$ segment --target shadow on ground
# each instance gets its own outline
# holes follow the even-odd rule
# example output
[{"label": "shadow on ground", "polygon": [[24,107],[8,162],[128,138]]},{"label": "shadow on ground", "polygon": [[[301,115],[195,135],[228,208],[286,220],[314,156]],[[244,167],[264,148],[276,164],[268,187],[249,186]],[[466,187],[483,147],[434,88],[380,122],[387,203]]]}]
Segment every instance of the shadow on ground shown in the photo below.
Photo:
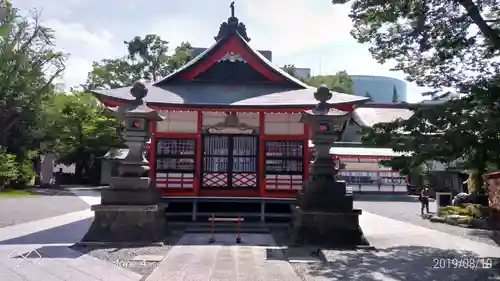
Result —
[{"label": "shadow on ground", "polygon": [[48,188],[32,188],[27,191],[35,195],[52,196],[75,196],[80,195],[87,196],[96,197],[100,196],[100,190],[107,188],[102,186],[98,187],[90,187],[70,187]]},{"label": "shadow on ground", "polygon": [[328,262],[307,265],[308,276],[322,277],[328,280],[346,280],[369,281],[387,280],[410,281],[435,281],[439,280],[456,281],[486,281],[489,275],[498,274],[498,269],[495,268],[499,258],[479,258],[472,252],[439,249],[430,247],[402,246],[373,251],[351,251],[347,252],[335,251],[328,255]]},{"label": "shadow on ground", "polygon": [[86,219],[74,222],[45,230],[14,238],[0,241],[0,245],[14,245],[37,244],[71,244],[75,242],[80,240],[81,236],[88,230],[93,218]]},{"label": "shadow on ground", "polygon": [[353,197],[355,201],[367,201],[384,202],[388,201],[393,202],[419,202],[418,198],[417,196],[401,194],[402,195],[396,194],[370,194],[354,193]]},{"label": "shadow on ground", "polygon": [[67,190],[63,189],[59,189],[41,188],[33,188],[26,191],[34,195],[49,196],[75,196],[73,193]]}]

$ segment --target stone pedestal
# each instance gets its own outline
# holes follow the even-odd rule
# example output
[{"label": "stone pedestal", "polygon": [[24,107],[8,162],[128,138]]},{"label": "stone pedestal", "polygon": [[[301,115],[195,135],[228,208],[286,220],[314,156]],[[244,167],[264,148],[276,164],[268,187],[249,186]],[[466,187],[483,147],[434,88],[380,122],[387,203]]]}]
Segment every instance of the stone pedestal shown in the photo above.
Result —
[{"label": "stone pedestal", "polygon": [[353,210],[349,212],[325,212],[305,211],[297,207],[294,211],[294,231],[292,237],[294,245],[308,245],[331,248],[354,248],[360,246],[368,246],[369,244],[363,234],[359,224],[359,216],[362,210]]},{"label": "stone pedestal", "polygon": [[95,213],[95,219],[86,235],[83,237],[82,242],[95,242],[110,244],[119,243],[142,244],[161,244],[166,234],[166,224],[165,211],[166,205],[159,202],[160,197],[156,188],[150,184],[150,179],[146,177],[113,177],[109,188],[101,191],[101,204],[92,206],[92,209]]},{"label": "stone pedestal", "polygon": [[347,185],[345,181],[336,181],[332,178],[325,178],[312,180],[306,183],[306,187],[298,193],[297,202],[301,209],[310,211],[331,212],[347,212],[353,210],[353,199],[352,195],[346,195],[346,189]]},{"label": "stone pedestal", "polygon": [[151,205],[101,205],[92,206],[92,210],[95,211],[95,218],[89,230],[82,240],[83,244],[87,242],[111,244],[130,244],[139,245],[162,244],[166,233],[165,207],[159,204]]},{"label": "stone pedestal", "polygon": [[298,205],[294,211],[294,223],[293,228],[292,243],[296,245],[307,244],[321,247],[350,248],[369,245],[359,225],[359,217],[363,211],[353,209],[353,199],[352,195],[346,193],[346,183],[343,181],[337,181],[323,177],[312,179],[307,183],[303,191],[300,192],[297,199]]}]

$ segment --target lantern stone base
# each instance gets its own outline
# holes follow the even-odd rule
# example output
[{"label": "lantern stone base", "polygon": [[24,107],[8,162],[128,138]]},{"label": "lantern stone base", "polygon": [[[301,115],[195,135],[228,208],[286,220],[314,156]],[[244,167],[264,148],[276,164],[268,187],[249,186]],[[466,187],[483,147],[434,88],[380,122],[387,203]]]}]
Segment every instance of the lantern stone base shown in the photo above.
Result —
[{"label": "lantern stone base", "polygon": [[80,244],[135,244],[139,245],[158,244],[162,244],[166,234],[166,224],[165,211],[166,205],[162,204],[157,204],[153,205],[93,205],[91,210],[95,211],[95,218],[90,228],[83,238]]},{"label": "lantern stone base", "polygon": [[346,194],[346,181],[337,181],[333,178],[327,176],[323,177],[313,176],[305,185],[304,189],[298,194],[297,201],[298,205],[294,211],[293,229],[291,242],[296,245],[307,245],[330,248],[354,248],[360,246],[368,246],[369,244],[364,236],[359,223],[359,217],[363,211],[353,209],[353,198],[351,194]]},{"label": "lantern stone base", "polygon": [[113,244],[141,245],[162,244],[166,234],[166,224],[165,209],[168,205],[160,203],[160,196],[155,186],[151,184],[151,180],[147,177],[112,177],[109,188],[101,190],[101,205],[93,205],[91,209],[95,212],[94,220],[88,231],[79,244],[104,244],[109,245]]},{"label": "lantern stone base", "polygon": [[297,207],[294,211],[294,217],[292,239],[293,245],[308,245],[320,247],[341,249],[354,248],[361,246],[368,246],[369,244],[363,233],[359,224],[359,216],[362,210],[353,210],[350,212],[335,213],[329,212],[304,211]]}]

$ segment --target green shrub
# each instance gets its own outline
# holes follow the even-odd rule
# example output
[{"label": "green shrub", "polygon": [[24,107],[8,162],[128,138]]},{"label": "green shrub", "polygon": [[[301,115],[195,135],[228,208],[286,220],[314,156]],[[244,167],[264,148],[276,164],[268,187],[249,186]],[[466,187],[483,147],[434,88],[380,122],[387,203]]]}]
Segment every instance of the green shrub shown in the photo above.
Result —
[{"label": "green shrub", "polygon": [[32,185],[36,174],[35,170],[34,170],[32,161],[28,159],[25,159],[18,163],[17,162],[18,176],[13,185],[16,188],[24,188]]},{"label": "green shrub", "polygon": [[0,190],[2,190],[5,186],[6,185],[10,184],[18,179],[19,173],[15,159],[16,159],[15,155],[5,153],[5,151],[3,151],[0,147]]},{"label": "green shrub", "polygon": [[484,218],[489,216],[490,211],[489,207],[485,207],[478,204],[465,204],[462,206],[450,206],[440,207],[440,213],[445,216],[450,215],[456,215],[467,216],[473,218]]}]

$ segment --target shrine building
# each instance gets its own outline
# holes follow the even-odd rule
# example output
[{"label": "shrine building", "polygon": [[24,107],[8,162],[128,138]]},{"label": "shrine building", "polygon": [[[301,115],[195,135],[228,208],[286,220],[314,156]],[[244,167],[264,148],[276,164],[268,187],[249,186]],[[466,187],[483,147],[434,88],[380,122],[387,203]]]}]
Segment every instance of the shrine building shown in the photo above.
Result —
[{"label": "shrine building", "polygon": [[[232,209],[260,220],[288,215],[289,204],[295,200],[296,193],[307,179],[311,159],[310,128],[299,121],[303,111],[315,107],[318,102],[314,98],[315,88],[305,84],[274,65],[260,53],[251,47],[245,26],[233,15],[221,25],[214,44],[179,69],[160,80],[147,85],[148,93],[144,100],[148,106],[157,109],[164,120],[152,124],[149,157],[151,178],[169,205],[167,212],[173,217],[188,217],[196,220],[224,210]],[[406,193],[406,179],[389,168],[380,167],[380,161],[397,155],[389,149],[363,148],[356,139],[356,128],[381,116],[380,110],[407,110],[379,108],[380,106],[367,104],[367,98],[347,94],[332,92],[333,96],[329,102],[333,108],[351,112],[352,118],[341,145],[331,149],[332,157],[338,159],[342,169],[340,175],[347,180],[353,192],[365,191]],[[133,100],[129,87],[107,90],[96,90],[92,92],[104,105],[112,107],[125,104]]]}]

